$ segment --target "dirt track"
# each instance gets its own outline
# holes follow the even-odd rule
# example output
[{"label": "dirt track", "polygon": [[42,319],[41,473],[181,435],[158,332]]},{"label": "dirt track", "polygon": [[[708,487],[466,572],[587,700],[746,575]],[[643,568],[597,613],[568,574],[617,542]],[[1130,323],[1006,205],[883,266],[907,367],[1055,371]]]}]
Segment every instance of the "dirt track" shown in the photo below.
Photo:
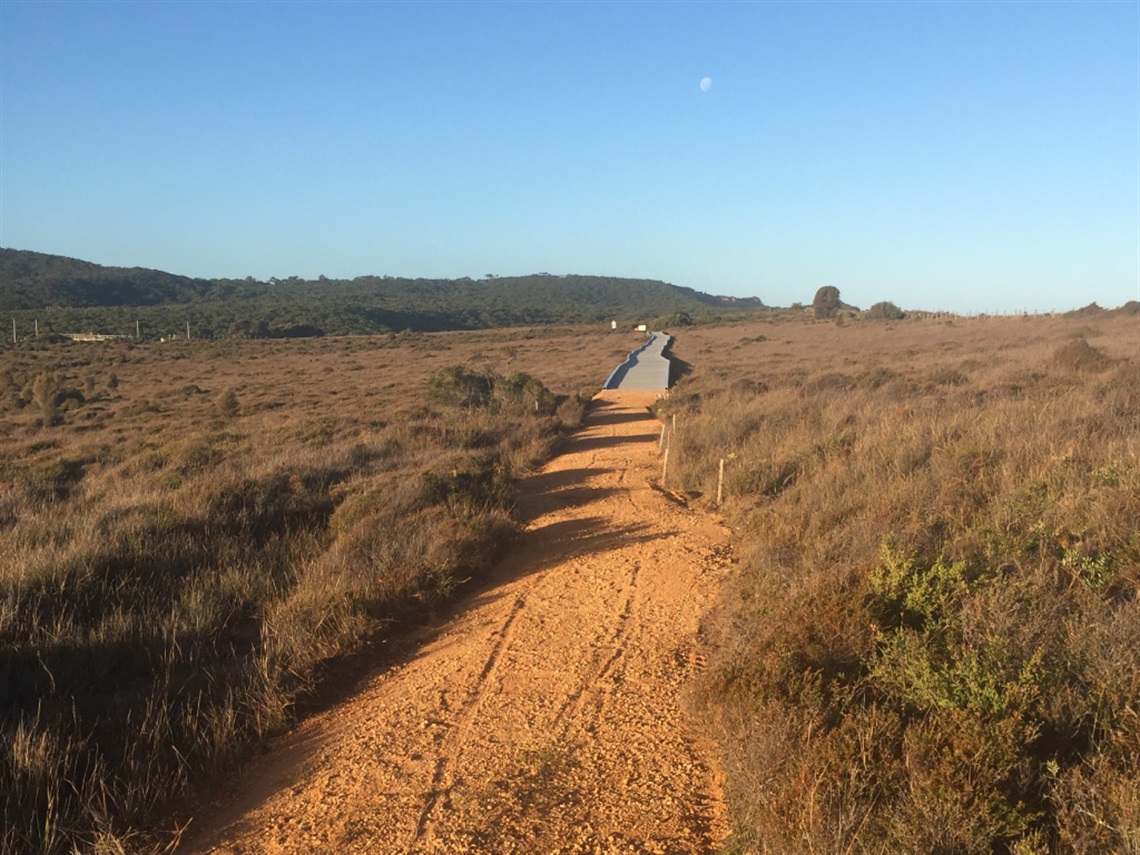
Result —
[{"label": "dirt track", "polygon": [[658,473],[658,423],[646,412],[654,393],[603,392],[586,427],[553,462],[525,482],[521,509],[529,521],[524,541],[496,571],[495,583],[438,626],[425,629],[411,658],[367,680],[353,699],[309,720],[242,772],[225,807],[195,819],[181,851],[226,853],[393,852],[406,853],[711,852],[728,832],[725,813],[704,744],[681,712],[684,686],[700,667],[697,626],[728,564],[726,530],[648,486]]}]

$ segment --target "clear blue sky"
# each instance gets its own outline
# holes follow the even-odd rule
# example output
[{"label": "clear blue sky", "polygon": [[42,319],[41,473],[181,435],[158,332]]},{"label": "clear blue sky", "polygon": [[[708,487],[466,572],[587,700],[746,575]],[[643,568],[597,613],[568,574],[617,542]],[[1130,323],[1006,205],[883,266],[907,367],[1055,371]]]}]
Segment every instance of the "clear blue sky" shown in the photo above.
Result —
[{"label": "clear blue sky", "polygon": [[846,301],[864,306],[887,298],[905,307],[968,310],[1066,309],[1096,301],[1109,307],[1140,297],[1140,6],[1137,2],[840,2],[738,3],[24,2],[0,1],[0,244],[117,265],[154,267],[197,277],[350,277],[367,274],[445,277],[570,272],[656,278],[714,293],[758,297],[773,305],[810,301],[819,285],[836,284]]}]

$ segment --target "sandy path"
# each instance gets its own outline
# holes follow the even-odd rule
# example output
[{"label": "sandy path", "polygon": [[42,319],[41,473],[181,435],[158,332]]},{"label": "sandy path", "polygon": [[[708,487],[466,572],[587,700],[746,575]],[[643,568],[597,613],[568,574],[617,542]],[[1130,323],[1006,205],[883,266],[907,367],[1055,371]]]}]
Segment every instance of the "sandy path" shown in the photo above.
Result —
[{"label": "sandy path", "polygon": [[700,666],[697,645],[699,620],[727,566],[727,530],[648,487],[658,471],[657,424],[646,411],[653,393],[604,392],[568,450],[525,483],[522,510],[530,522],[522,544],[496,571],[495,584],[465,604],[442,625],[425,629],[410,659],[368,679],[352,699],[309,720],[243,772],[223,806],[195,819],[182,851],[235,853],[402,853],[711,852],[727,833],[727,821],[703,743],[681,713],[684,685]]}]

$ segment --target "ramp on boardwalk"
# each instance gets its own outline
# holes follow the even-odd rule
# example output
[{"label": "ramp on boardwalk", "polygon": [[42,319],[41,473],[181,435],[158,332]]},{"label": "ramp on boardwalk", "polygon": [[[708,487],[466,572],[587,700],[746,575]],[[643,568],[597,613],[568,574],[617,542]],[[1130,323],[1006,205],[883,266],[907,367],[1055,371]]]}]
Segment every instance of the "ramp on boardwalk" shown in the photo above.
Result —
[{"label": "ramp on boardwalk", "polygon": [[652,332],[645,344],[630,353],[624,362],[613,371],[603,387],[608,390],[617,389],[625,391],[651,391],[666,390],[670,387],[672,362],[667,353],[673,341],[673,337],[663,332]]}]

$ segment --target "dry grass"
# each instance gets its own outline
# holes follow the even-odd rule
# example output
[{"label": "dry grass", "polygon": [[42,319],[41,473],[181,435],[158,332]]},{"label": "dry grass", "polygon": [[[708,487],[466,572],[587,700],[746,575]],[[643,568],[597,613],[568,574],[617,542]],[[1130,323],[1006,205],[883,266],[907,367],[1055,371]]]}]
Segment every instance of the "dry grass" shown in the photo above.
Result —
[{"label": "dry grass", "polygon": [[[251,744],[285,725],[297,698],[310,690],[323,662],[355,649],[400,618],[441,600],[488,565],[512,534],[513,480],[548,455],[564,426],[577,424],[584,406],[577,392],[595,390],[631,342],[623,335],[568,329],[288,341],[188,342],[132,348],[124,344],[82,344],[0,352],[0,816],[0,853],[135,850],[149,841],[138,833],[176,797],[233,763]],[[466,404],[433,394],[459,364],[488,384],[489,397]],[[564,394],[558,398],[519,371],[533,373]]]},{"label": "dry grass", "polygon": [[726,597],[719,631],[720,661],[707,685],[706,702],[721,720],[739,852],[930,852],[949,853],[1140,852],[1140,460],[1140,333],[1135,314],[1101,313],[1089,317],[746,325],[686,332],[675,349],[695,367],[664,406],[678,415],[677,436],[671,440],[670,477],[698,503],[712,504],[719,460],[726,457],[725,512],[737,534],[742,573]]}]

